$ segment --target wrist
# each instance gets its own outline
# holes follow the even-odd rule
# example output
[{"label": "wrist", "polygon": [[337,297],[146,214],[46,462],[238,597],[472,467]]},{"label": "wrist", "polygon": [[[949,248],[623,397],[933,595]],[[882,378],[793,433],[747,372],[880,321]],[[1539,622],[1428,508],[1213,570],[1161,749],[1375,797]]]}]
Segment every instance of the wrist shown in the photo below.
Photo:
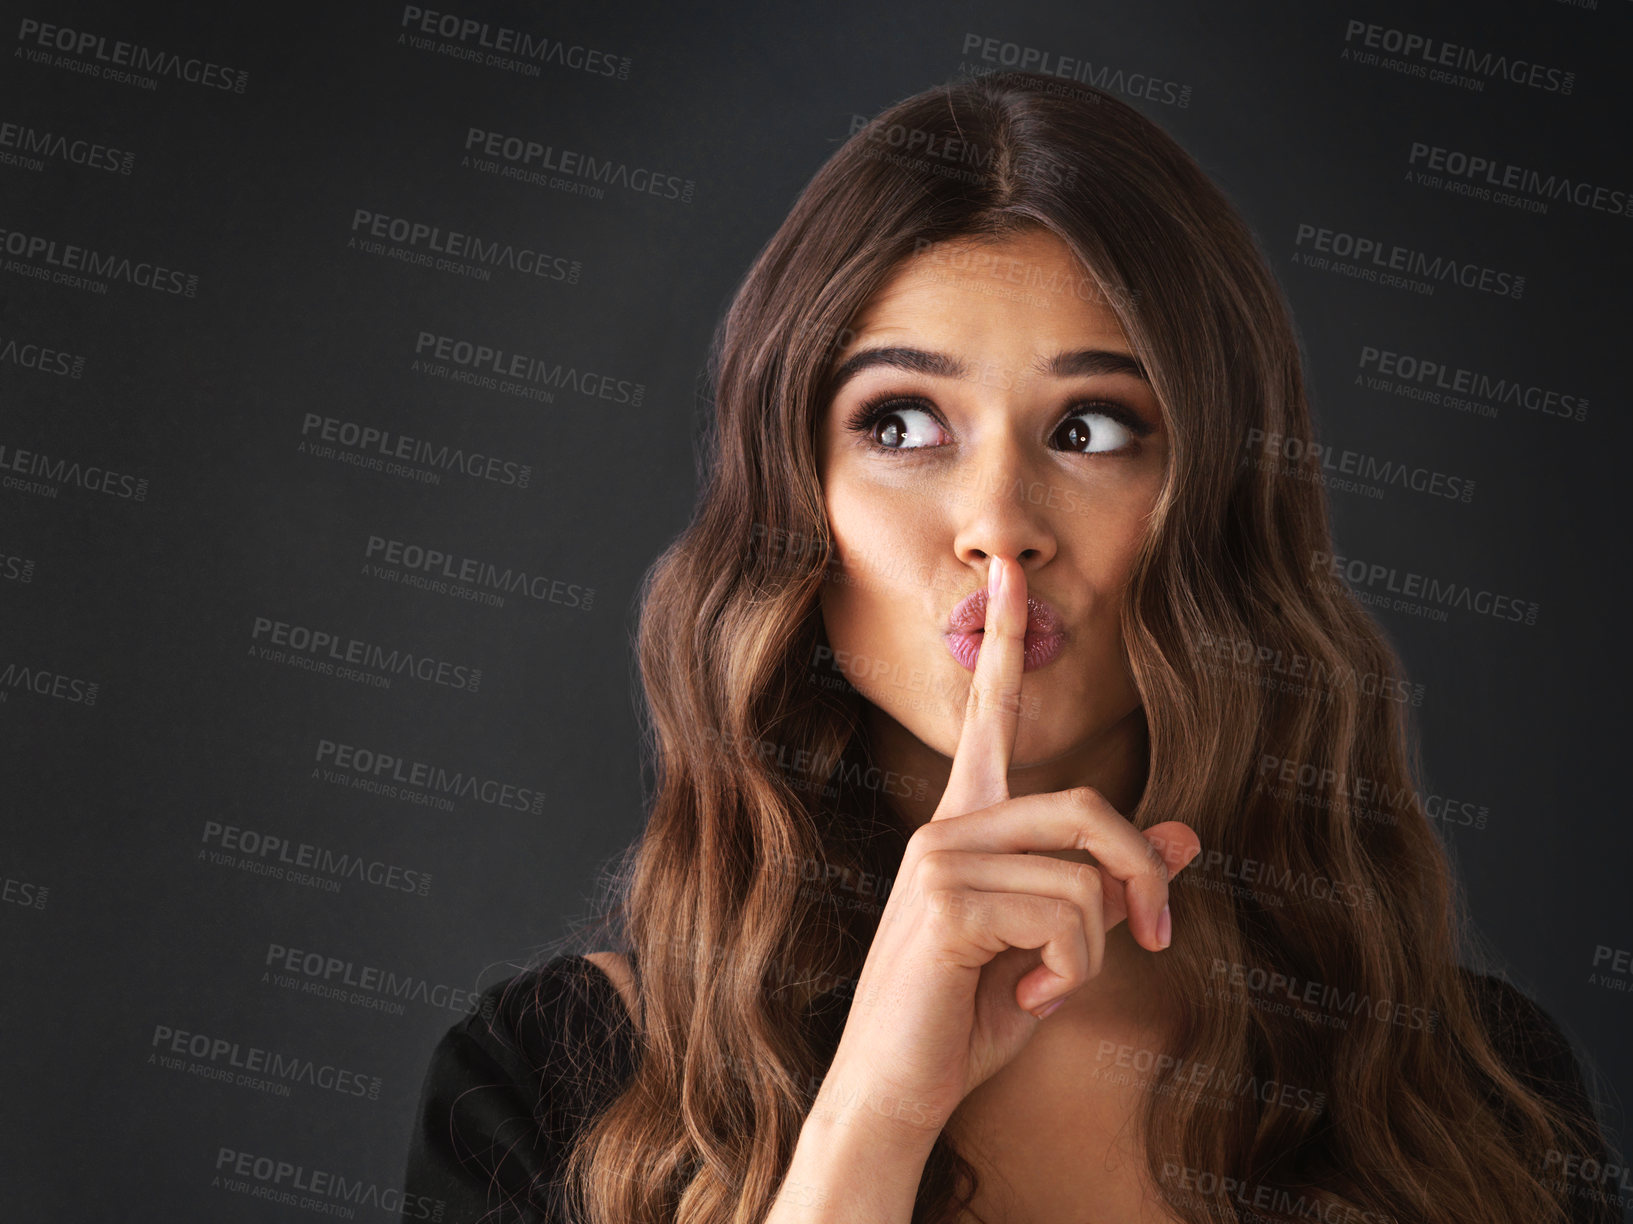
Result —
[{"label": "wrist", "polygon": [[926,1156],[948,1120],[930,1103],[902,1095],[889,1085],[870,1078],[838,1075],[831,1070],[820,1088],[807,1117],[806,1125],[820,1129],[830,1140],[853,1140],[864,1145],[881,1144]]},{"label": "wrist", "polygon": [[766,1224],[877,1224],[911,1219],[926,1160],[939,1132],[890,1122],[868,1112],[851,1114],[813,1108],[801,1129],[794,1152]]}]

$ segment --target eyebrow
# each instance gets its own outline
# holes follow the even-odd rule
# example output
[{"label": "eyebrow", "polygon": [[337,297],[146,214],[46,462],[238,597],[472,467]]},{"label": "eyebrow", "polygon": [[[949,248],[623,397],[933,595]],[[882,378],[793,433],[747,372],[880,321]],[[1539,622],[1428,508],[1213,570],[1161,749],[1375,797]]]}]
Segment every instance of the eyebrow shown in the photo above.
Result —
[{"label": "eyebrow", "polygon": [[[826,393],[831,397],[860,372],[873,367],[889,367],[926,375],[958,379],[967,377],[970,369],[964,362],[948,354],[907,347],[894,346],[865,349],[851,356],[831,376]],[[1141,363],[1130,354],[1111,350],[1085,349],[1057,353],[1053,357],[1036,359],[1029,368],[1037,372],[1059,377],[1090,376],[1106,374],[1127,374],[1146,382],[1150,381]]]}]

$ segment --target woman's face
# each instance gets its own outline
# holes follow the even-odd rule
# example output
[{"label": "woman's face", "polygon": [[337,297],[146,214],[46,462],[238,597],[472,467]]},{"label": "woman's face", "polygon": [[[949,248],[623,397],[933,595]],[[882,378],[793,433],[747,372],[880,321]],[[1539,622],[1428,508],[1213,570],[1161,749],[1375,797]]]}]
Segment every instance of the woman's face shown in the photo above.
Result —
[{"label": "woman's face", "polygon": [[958,658],[946,637],[956,604],[985,585],[989,558],[1000,554],[1020,562],[1030,598],[1045,600],[1057,615],[1061,640],[1051,658],[1031,623],[1012,768],[1093,758],[1097,740],[1139,705],[1126,664],[1118,617],[1126,581],[1165,472],[1168,443],[1157,401],[1115,315],[1067,246],[1039,229],[998,242],[961,240],[931,246],[909,258],[856,317],[833,364],[839,382],[818,426],[818,465],[837,556],[820,600],[832,661],[881,714],[934,752],[950,759],[958,742],[974,657]]}]

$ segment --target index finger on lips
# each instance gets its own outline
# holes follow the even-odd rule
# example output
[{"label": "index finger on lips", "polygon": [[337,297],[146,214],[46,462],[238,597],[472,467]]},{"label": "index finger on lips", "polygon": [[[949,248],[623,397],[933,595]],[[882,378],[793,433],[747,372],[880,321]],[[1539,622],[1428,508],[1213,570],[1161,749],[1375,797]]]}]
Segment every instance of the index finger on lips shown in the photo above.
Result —
[{"label": "index finger on lips", "polygon": [[989,562],[989,582],[984,628],[946,791],[933,819],[946,819],[997,803],[1009,797],[1007,776],[1016,736],[1027,612],[1026,578],[1019,564],[994,554]]}]

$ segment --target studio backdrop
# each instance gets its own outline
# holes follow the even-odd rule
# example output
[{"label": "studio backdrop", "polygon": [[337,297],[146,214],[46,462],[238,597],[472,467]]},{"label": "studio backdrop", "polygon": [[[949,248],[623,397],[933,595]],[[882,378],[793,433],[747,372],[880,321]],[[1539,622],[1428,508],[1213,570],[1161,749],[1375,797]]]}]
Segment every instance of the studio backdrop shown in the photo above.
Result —
[{"label": "studio backdrop", "polygon": [[[713,327],[752,258],[827,156],[889,103],[942,81],[1019,66],[1109,89],[1173,132],[1244,213],[1290,298],[1305,354],[1338,546],[1320,565],[1374,611],[1404,659],[1426,764],[1421,806],[1449,847],[1480,935],[1575,1042],[1616,1143],[1633,1074],[1633,928],[1627,900],[1627,385],[1633,186],[1627,142],[1633,7],[1622,0],[1445,4],[956,3],[688,6],[358,3],[302,6],[22,2],[5,3],[0,88],[0,950],[5,1068],[0,1213],[10,1220],[396,1219],[415,1100],[432,1045],[491,985],[567,937],[642,824],[647,790],[631,639],[640,579],[691,514],[708,414],[705,359]],[[344,1199],[286,1194],[291,1166],[347,1187]],[[878,128],[878,156],[957,159]],[[1242,462],[1296,463],[1289,439],[1261,438]],[[1626,1198],[1628,1175],[1606,1169],[1597,1188]],[[1294,787],[1302,762],[1264,765]]]}]

